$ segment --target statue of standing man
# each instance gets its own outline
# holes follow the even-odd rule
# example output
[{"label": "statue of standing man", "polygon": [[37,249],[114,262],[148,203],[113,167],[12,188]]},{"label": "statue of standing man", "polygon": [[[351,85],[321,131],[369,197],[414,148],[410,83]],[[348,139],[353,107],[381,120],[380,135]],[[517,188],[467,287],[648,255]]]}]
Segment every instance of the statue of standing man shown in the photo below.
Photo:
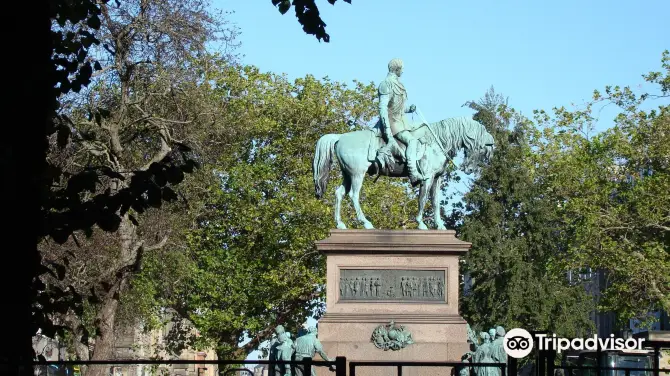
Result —
[{"label": "statue of standing man", "polygon": [[[285,332],[279,336],[279,342],[280,344],[278,348],[278,360],[289,362],[292,360],[293,351],[294,351],[293,345],[293,341],[291,340],[291,336],[289,332]],[[292,376],[291,365],[283,364],[279,366],[281,376]]]},{"label": "statue of standing man", "polygon": [[[407,118],[406,113],[412,113],[416,111],[415,105],[407,106],[407,93],[405,88],[399,79],[403,72],[403,63],[401,59],[395,58],[388,63],[388,73],[386,78],[380,84],[378,88],[379,104],[379,114],[381,125],[381,130],[388,147],[391,152],[395,149],[400,150],[397,146],[396,140],[400,141],[406,146],[405,155],[405,160],[407,164],[410,177],[412,184],[425,179],[418,169],[416,160],[419,142],[410,132],[413,128],[412,124]],[[379,161],[384,168],[384,158],[379,158]]]},{"label": "statue of standing man", "polygon": [[[317,328],[312,326],[308,328],[307,333],[306,334],[297,338],[294,345],[295,351],[295,361],[300,361],[305,358],[309,358],[313,359],[317,353],[326,361],[333,361],[334,359],[329,359],[324,351],[320,342],[317,337]],[[315,368],[312,367],[311,371],[303,369],[304,365],[295,365],[295,376],[316,376]]]},{"label": "statue of standing man", "polygon": [[[491,338],[488,332],[481,332],[480,335],[483,342],[478,346],[473,358],[474,363],[495,363],[493,356],[493,350],[491,344]],[[476,376],[500,376],[499,368],[488,366],[480,366],[475,369]]]},{"label": "statue of standing man", "polygon": [[503,343],[504,341],[504,337],[506,333],[505,329],[501,326],[497,326],[495,329],[495,338],[492,342],[494,360],[503,363],[507,363],[508,359],[507,353],[505,352]]},{"label": "statue of standing man", "polygon": [[[292,342],[290,339],[290,334],[285,331],[283,325],[278,325],[275,329],[275,336],[270,345],[269,361],[274,361],[291,360],[290,357],[286,359],[287,346],[292,347]],[[287,367],[282,364],[275,364],[270,366],[269,373],[270,376],[285,376],[287,372]]]}]

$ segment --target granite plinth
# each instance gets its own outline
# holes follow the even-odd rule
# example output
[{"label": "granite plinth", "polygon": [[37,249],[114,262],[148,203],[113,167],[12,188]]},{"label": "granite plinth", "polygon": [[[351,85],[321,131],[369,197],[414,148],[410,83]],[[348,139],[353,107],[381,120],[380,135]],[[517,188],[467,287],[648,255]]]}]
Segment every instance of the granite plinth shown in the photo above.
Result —
[{"label": "granite plinth", "polygon": [[[317,243],[317,248],[327,256],[327,272],[326,313],[319,321],[319,338],[329,356],[345,356],[348,361],[458,361],[468,349],[466,323],[459,314],[458,306],[459,282],[459,257],[466,254],[472,244],[456,239],[454,231],[392,230],[333,230],[330,237]],[[372,331],[379,325],[388,324],[391,320],[400,325],[404,325],[412,334],[415,343],[396,351],[384,351],[375,347],[371,340]],[[435,367],[404,367],[402,375],[449,375],[452,369]],[[363,367],[355,369],[357,375],[383,376],[397,374],[396,367]],[[317,368],[317,375],[334,375],[326,369]],[[362,276],[359,280],[349,278],[343,281],[343,275]],[[378,287],[376,275],[385,276]],[[357,269],[366,272],[357,274],[349,271]]]}]

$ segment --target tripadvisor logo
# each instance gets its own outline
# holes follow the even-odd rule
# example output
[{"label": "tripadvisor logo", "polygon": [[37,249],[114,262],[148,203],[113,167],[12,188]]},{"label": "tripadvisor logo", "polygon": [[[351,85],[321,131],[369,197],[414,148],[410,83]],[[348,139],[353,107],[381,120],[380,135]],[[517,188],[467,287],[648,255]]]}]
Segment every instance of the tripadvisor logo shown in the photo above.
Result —
[{"label": "tripadvisor logo", "polygon": [[557,337],[555,333],[550,337],[546,334],[535,334],[538,339],[539,350],[556,349],[559,354],[564,350],[599,350],[603,351],[620,350],[642,350],[642,346],[643,338],[630,338],[626,339],[622,338],[614,338],[614,334],[610,334],[609,338],[599,338],[596,334],[588,338],[578,338],[570,339]]},{"label": "tripadvisor logo", "polygon": [[[603,351],[636,350],[642,350],[643,338],[630,338],[626,339],[622,338],[614,338],[614,334],[610,334],[609,338],[599,338],[596,334],[588,338],[577,338],[571,339],[558,337],[554,334],[550,336],[543,333],[537,333],[535,336],[539,350],[545,350],[554,349],[559,353],[565,350],[599,350]],[[516,358],[522,358],[528,355],[532,350],[535,342],[532,335],[524,329],[516,328],[511,330],[504,336],[503,347],[508,356]]]},{"label": "tripadvisor logo", "polygon": [[503,340],[503,347],[508,356],[515,358],[522,358],[530,354],[533,348],[533,339],[530,333],[524,329],[518,328],[514,328],[507,332]]}]

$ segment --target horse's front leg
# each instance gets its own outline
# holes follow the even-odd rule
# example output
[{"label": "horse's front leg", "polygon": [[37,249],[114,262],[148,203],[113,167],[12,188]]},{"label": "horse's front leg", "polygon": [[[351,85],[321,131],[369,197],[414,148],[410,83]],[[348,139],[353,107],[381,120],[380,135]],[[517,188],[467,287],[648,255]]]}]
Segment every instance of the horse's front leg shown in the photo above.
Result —
[{"label": "horse's front leg", "polygon": [[418,223],[418,228],[424,230],[428,229],[426,225],[423,220],[424,212],[428,197],[429,187],[431,186],[433,178],[429,178],[422,182],[420,186],[419,201],[419,210],[416,219]]},{"label": "horse's front leg", "polygon": [[432,204],[433,208],[434,216],[434,221],[438,230],[447,230],[441,216],[441,191],[440,187],[441,183],[441,177],[436,177],[431,187]]}]

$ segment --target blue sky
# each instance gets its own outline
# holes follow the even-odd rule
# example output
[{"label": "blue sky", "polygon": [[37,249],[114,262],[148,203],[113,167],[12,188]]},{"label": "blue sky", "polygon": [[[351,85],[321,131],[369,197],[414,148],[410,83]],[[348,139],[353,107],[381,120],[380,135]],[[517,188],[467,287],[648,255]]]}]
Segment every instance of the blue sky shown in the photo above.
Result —
[{"label": "blue sky", "polygon": [[[236,12],[229,17],[242,31],[240,52],[244,63],[257,65],[261,70],[287,74],[290,79],[310,74],[345,82],[355,80],[378,83],[386,76],[388,60],[397,56],[405,61],[403,80],[409,94],[409,102],[417,105],[429,121],[472,114],[471,110],[460,106],[467,101],[481,98],[490,86],[510,98],[510,105],[528,115],[535,109],[550,109],[555,106],[569,106],[589,100],[594,89],[602,89],[606,85],[637,86],[644,83],[641,74],[660,69],[661,52],[670,47],[670,0],[619,0],[505,1],[481,0],[472,2],[445,0],[354,0],[351,5],[340,0],[333,7],[324,0],[316,0],[331,37],[331,43],[318,42],[314,36],[304,34],[292,11],[282,16],[272,5],[270,0],[214,0],[215,8]],[[614,112],[604,111],[596,129],[601,130],[610,126]]]},{"label": "blue sky", "polygon": [[[397,56],[405,61],[403,81],[409,93],[409,101],[417,105],[429,121],[473,113],[460,105],[467,101],[480,98],[490,86],[510,97],[510,105],[529,115],[533,109],[565,105],[590,99],[593,90],[609,85],[636,85],[644,83],[640,74],[659,69],[662,50],[670,48],[670,0],[513,1],[481,0],[472,2],[445,0],[383,0],[371,1],[353,0],[351,5],[340,0],[333,7],[325,0],[317,0],[331,38],[331,43],[318,42],[313,36],[304,34],[292,11],[282,16],[268,0],[214,0],[214,7],[236,12],[229,17],[241,30],[243,62],[255,65],[263,70],[284,73],[293,78],[311,74],[346,82],[355,80],[378,83],[386,76],[388,60]],[[596,128],[602,129],[611,125],[607,120]]]}]

